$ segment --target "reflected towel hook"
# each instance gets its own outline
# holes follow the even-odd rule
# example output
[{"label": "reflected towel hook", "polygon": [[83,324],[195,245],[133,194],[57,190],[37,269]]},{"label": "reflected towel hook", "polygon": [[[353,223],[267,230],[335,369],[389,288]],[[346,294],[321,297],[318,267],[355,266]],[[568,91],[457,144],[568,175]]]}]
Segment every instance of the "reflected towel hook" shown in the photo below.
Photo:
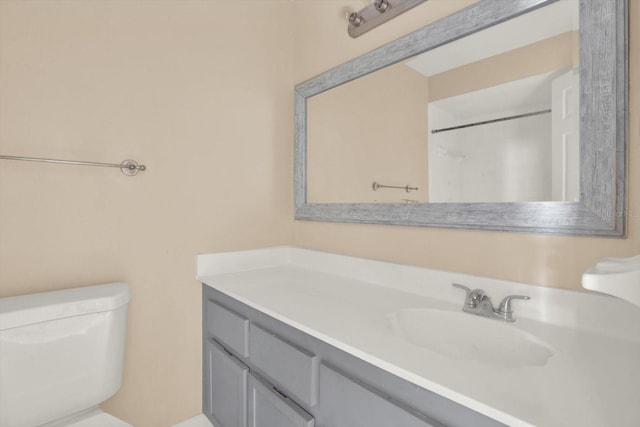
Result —
[{"label": "reflected towel hook", "polygon": [[372,184],[372,188],[375,192],[376,191],[381,188],[402,189],[404,189],[408,194],[412,191],[417,191],[420,189],[417,187],[413,187],[409,185],[403,186],[393,186],[385,185],[381,184],[376,181],[375,180]]}]

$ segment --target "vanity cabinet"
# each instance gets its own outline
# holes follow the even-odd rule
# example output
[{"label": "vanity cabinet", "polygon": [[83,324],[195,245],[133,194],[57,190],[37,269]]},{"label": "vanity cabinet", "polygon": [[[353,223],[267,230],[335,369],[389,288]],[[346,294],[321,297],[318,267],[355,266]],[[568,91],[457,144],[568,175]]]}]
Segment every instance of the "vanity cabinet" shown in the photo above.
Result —
[{"label": "vanity cabinet", "polygon": [[203,289],[203,406],[205,415],[218,427],[431,427],[452,426],[496,427],[503,424],[398,377],[232,298],[204,284]]}]

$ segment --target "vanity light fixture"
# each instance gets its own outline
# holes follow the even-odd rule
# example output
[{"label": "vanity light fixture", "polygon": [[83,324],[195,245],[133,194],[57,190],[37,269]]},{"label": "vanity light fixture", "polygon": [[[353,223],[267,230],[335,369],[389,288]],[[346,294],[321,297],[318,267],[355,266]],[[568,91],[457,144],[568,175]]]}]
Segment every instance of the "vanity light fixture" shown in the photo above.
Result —
[{"label": "vanity light fixture", "polygon": [[360,15],[356,12],[351,12],[348,17],[349,25],[354,27],[358,27],[364,23],[364,20],[361,15]]},{"label": "vanity light fixture", "polygon": [[382,13],[386,12],[389,8],[390,6],[388,1],[386,0],[375,0],[374,2],[374,6],[377,11],[381,13]]},{"label": "vanity light fixture", "polygon": [[373,0],[370,5],[357,12],[352,12],[347,15],[348,23],[348,33],[353,39],[385,22],[428,0]]}]

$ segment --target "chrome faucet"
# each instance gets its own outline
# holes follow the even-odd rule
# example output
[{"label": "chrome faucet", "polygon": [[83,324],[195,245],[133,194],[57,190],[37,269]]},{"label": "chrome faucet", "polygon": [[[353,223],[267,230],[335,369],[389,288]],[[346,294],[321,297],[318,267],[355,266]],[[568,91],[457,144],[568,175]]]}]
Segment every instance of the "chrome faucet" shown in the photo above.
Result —
[{"label": "chrome faucet", "polygon": [[516,319],[512,309],[512,300],[517,299],[529,300],[530,296],[516,295],[511,295],[504,298],[501,302],[497,310],[494,307],[490,297],[485,294],[484,290],[480,289],[476,289],[472,290],[468,287],[464,285],[453,283],[452,286],[462,289],[467,293],[463,307],[463,311],[473,314],[494,319],[497,319],[513,323]]}]

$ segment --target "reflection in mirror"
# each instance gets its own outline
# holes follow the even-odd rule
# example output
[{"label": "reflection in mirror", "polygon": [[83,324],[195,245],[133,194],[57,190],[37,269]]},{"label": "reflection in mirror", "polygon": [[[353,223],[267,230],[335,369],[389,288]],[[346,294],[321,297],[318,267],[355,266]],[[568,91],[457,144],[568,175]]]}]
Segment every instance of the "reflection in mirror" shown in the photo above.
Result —
[{"label": "reflection in mirror", "polygon": [[562,0],[339,86],[307,99],[307,203],[373,203],[579,201],[579,91],[578,0]]}]

